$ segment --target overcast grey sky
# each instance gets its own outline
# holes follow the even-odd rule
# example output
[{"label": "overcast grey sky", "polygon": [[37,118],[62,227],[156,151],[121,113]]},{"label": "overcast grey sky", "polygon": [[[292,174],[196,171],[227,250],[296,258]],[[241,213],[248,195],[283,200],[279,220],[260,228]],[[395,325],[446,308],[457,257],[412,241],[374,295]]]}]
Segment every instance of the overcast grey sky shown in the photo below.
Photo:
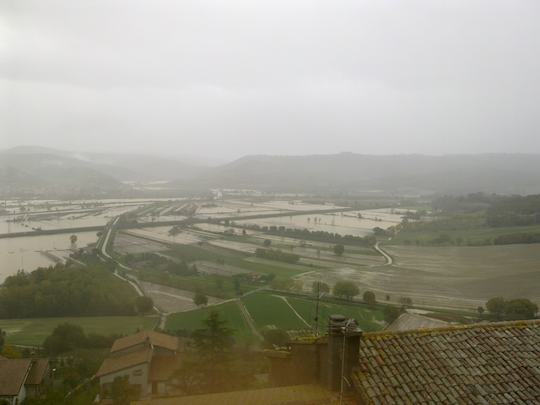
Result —
[{"label": "overcast grey sky", "polygon": [[0,0],[0,149],[23,144],[98,151],[124,151],[235,157],[250,153],[297,154],[347,152],[372,153],[540,152],[540,1],[536,0],[427,0],[423,1],[257,0],[144,0]]}]

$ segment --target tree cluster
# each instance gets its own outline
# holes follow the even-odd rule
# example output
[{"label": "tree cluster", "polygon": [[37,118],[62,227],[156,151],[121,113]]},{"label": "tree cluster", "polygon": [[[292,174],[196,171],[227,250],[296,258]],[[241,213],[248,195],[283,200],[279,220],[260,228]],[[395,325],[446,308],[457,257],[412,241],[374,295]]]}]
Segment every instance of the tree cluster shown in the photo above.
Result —
[{"label": "tree cluster", "polygon": [[540,232],[531,232],[529,233],[519,233],[507,234],[498,236],[493,239],[493,245],[522,244],[540,243]]},{"label": "tree cluster", "polygon": [[153,270],[164,271],[172,274],[184,276],[189,276],[197,274],[198,271],[195,265],[190,266],[184,261],[177,262],[160,255],[153,253],[141,253],[139,254],[128,254],[124,256],[124,259],[127,264],[134,267],[143,268],[149,268]]},{"label": "tree cluster", "polygon": [[536,315],[539,307],[528,299],[522,298],[506,300],[502,297],[494,297],[487,301],[486,306],[487,310],[498,320],[518,320],[533,319]]},{"label": "tree cluster", "polygon": [[351,281],[341,280],[342,281],[337,281],[333,288],[333,295],[335,296],[342,297],[348,300],[352,300],[352,299],[359,294],[359,288],[355,283]]},{"label": "tree cluster", "polygon": [[135,300],[135,305],[136,311],[140,314],[145,314],[150,312],[153,310],[154,304],[153,299],[149,297],[145,296],[138,296]]},{"label": "tree cluster", "polygon": [[115,315],[134,315],[134,306],[135,294],[131,287],[115,277],[107,270],[101,267],[84,267],[60,265],[47,268],[39,268],[29,274],[21,270],[15,275],[7,277],[0,291],[0,318],[58,317],[65,316],[92,316]]},{"label": "tree cluster", "polygon": [[334,254],[338,256],[342,256],[345,251],[345,248],[343,244],[335,244],[333,248]]},{"label": "tree cluster", "polygon": [[487,224],[492,227],[511,226],[527,226],[540,224],[540,194],[536,195],[504,197],[498,199],[487,211]]},{"label": "tree cluster", "polygon": [[284,252],[280,250],[269,249],[257,248],[254,254],[258,257],[270,260],[274,260],[289,263],[297,263],[300,258],[298,255],[291,253]]},{"label": "tree cluster", "polygon": [[82,328],[78,325],[68,323],[64,323],[57,326],[49,336],[45,340],[43,346],[47,353],[54,356],[71,351],[75,349],[86,348],[109,348],[118,337],[114,335],[106,336],[95,334],[90,334],[86,335]]}]

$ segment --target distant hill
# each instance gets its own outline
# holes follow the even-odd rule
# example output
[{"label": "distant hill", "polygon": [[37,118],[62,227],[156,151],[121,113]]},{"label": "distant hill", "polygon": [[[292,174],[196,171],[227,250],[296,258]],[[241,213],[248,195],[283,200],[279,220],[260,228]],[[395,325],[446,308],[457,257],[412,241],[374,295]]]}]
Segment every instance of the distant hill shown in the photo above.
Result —
[{"label": "distant hill", "polygon": [[443,156],[409,155],[380,156],[346,153],[329,155],[289,156],[270,156],[262,155],[246,156],[228,164],[211,169],[190,182],[179,181],[175,184],[184,186],[189,183],[194,187],[247,188],[267,191],[296,192],[371,192],[376,191],[396,193],[460,193],[477,192],[515,194],[540,193],[540,155],[514,154],[449,155]]},{"label": "distant hill", "polygon": [[171,158],[147,155],[109,154],[82,153],[78,156],[97,165],[106,166],[110,175],[122,181],[169,181],[175,179],[191,179],[202,174],[206,171],[206,167],[185,162],[181,160]]},{"label": "distant hill", "polygon": [[90,153],[65,151],[37,146],[20,146],[0,152],[0,196],[34,196],[71,198],[127,195],[133,189],[125,182],[141,182],[168,181],[176,179],[186,180],[204,174],[204,167],[186,163],[176,159],[141,155]]},{"label": "distant hill", "polygon": [[127,190],[126,186],[107,174],[106,171],[99,170],[91,165],[76,159],[66,157],[56,154],[33,151],[25,153],[18,150],[12,153],[8,151],[0,152],[0,192],[2,196],[33,195],[38,195],[50,197],[67,196],[99,196]]},{"label": "distant hill", "polygon": [[0,151],[0,196],[12,195],[55,196],[70,197],[75,196],[134,195],[135,190],[125,182],[145,183],[157,181],[168,181],[170,188],[180,192],[204,191],[210,188],[241,188],[275,192],[310,193],[352,193],[375,192],[399,194],[462,193],[477,192],[510,194],[531,194],[540,193],[540,155],[514,154],[452,155],[442,156],[408,155],[379,156],[348,153],[326,155],[282,156],[252,155],[213,168],[186,162],[180,159],[146,155],[111,154],[63,151],[35,146],[24,146]]}]

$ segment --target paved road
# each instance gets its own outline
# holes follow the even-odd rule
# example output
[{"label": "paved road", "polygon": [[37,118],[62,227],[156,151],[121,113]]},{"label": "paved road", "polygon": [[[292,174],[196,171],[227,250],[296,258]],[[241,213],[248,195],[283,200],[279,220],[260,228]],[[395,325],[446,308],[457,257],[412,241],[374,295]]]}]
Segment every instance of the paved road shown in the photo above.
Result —
[{"label": "paved road", "polygon": [[389,266],[393,264],[393,258],[385,251],[383,249],[380,245],[379,242],[377,242],[374,247],[385,259],[386,261],[385,266]]},{"label": "paved road", "polygon": [[[102,240],[100,240],[101,244],[100,251],[100,256],[102,260],[107,261],[113,262],[117,266],[125,270],[129,271],[133,271],[133,269],[119,262],[112,257],[107,251],[108,244],[115,225],[116,225],[120,217],[116,217],[107,227]],[[121,276],[115,268],[114,275],[118,278],[130,284],[135,290],[139,296],[145,296],[144,291],[140,287],[136,278],[132,276],[126,275],[126,277]],[[166,321],[167,314],[158,308],[159,307],[154,306],[154,310],[158,313],[160,317],[159,328],[164,329]]]}]

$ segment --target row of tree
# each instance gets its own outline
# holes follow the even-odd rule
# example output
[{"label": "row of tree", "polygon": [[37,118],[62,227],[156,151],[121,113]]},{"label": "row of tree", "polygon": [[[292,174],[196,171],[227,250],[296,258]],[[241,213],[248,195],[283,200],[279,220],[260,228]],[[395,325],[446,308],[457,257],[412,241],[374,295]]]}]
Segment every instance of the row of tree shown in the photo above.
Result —
[{"label": "row of tree", "polygon": [[[336,282],[332,290],[332,294],[337,297],[341,297],[350,300],[359,295],[360,291],[358,287],[354,282],[345,280],[341,280]],[[330,287],[327,283],[316,281],[312,285],[312,290],[314,294],[326,294],[330,293]],[[362,300],[366,303],[372,305],[376,304],[376,297],[374,292],[367,290],[362,294]]]},{"label": "row of tree", "polygon": [[255,252],[255,255],[260,258],[279,261],[293,264],[298,262],[300,258],[298,255],[291,253],[284,252],[280,250],[275,249],[271,249],[257,248]]},{"label": "row of tree", "polygon": [[522,244],[540,243],[540,232],[531,232],[529,233],[517,233],[501,235],[493,239],[493,245]]},{"label": "row of tree", "polygon": [[311,231],[307,229],[303,229],[287,228],[283,226],[261,226],[254,224],[249,226],[249,228],[261,231],[272,235],[283,236],[292,238],[337,244],[341,244],[361,246],[370,247],[374,246],[377,241],[373,235],[370,235],[363,237],[351,235],[340,235],[340,234],[323,231]]}]

